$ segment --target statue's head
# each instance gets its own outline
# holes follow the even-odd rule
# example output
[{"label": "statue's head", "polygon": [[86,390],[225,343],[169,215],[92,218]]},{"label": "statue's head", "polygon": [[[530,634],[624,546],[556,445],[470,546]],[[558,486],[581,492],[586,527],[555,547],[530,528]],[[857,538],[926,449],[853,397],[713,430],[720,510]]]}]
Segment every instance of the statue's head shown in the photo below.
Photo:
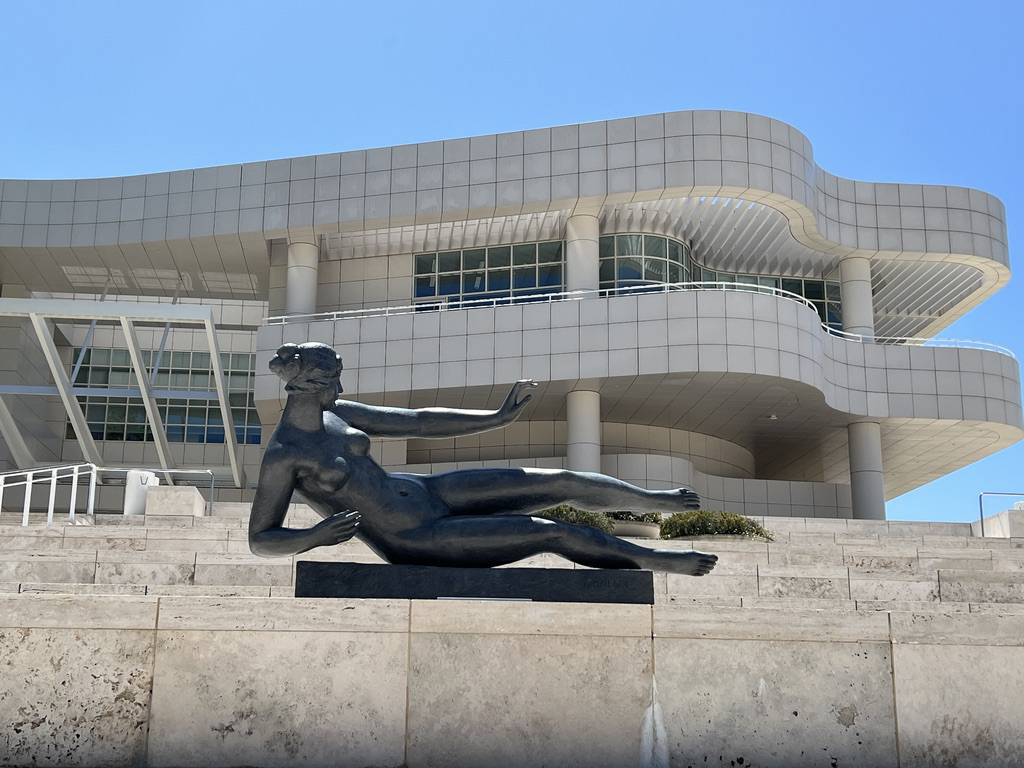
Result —
[{"label": "statue's head", "polygon": [[337,386],[342,368],[341,358],[330,345],[317,342],[308,342],[301,344],[287,343],[281,346],[269,364],[270,369],[286,382],[285,391],[305,394],[318,394]]}]

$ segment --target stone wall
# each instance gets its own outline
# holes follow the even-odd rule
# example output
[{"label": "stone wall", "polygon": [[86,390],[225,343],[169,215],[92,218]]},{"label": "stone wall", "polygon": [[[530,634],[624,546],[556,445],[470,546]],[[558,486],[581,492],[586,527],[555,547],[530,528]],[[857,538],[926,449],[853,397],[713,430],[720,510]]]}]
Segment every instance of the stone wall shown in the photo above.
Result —
[{"label": "stone wall", "polygon": [[0,656],[6,665],[0,695],[0,765],[7,766],[326,766],[686,766],[690,765],[855,766],[1007,765],[1024,760],[1018,717],[1024,702],[1024,616],[1003,605],[998,613],[939,613],[747,608],[686,604],[648,606],[533,604],[511,602],[322,600],[116,595],[0,594]]}]

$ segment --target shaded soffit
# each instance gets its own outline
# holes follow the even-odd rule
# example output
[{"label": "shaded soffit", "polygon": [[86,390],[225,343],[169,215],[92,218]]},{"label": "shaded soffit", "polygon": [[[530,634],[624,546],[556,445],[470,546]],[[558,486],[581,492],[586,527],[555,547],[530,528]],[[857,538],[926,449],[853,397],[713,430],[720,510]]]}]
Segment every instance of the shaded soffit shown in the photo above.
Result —
[{"label": "shaded soffit", "polygon": [[[828,407],[821,392],[809,386],[751,374],[671,374],[607,378],[600,383],[603,422],[660,426],[711,435],[742,446],[754,455],[758,478],[820,482],[849,483],[846,427],[854,417]],[[887,498],[895,497],[1006,447],[1020,438],[1020,430],[990,423],[894,418],[881,420]],[[392,393],[381,395],[359,394],[357,398],[367,403],[409,407],[441,406],[479,409],[497,407],[507,393],[507,385]],[[523,418],[544,421],[565,420],[565,396],[576,382],[541,382]]]}]

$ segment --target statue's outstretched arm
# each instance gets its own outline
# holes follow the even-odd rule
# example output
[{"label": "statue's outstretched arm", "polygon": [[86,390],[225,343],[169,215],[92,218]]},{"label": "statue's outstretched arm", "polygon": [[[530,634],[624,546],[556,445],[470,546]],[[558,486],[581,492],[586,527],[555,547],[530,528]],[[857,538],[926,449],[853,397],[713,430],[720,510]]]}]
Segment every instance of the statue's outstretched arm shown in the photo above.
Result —
[{"label": "statue's outstretched arm", "polygon": [[304,552],[316,547],[336,544],[351,539],[358,528],[360,517],[357,511],[345,510],[325,519],[312,528],[304,529],[284,528],[283,524],[295,486],[295,468],[293,463],[276,457],[271,446],[264,459],[250,515],[249,530],[249,549],[255,554],[268,557],[288,556]]},{"label": "statue's outstretched arm", "polygon": [[515,383],[501,407],[496,410],[473,410],[442,408],[411,409],[371,406],[339,399],[332,410],[350,425],[371,435],[395,437],[447,438],[473,434],[507,426],[516,420],[532,396],[523,392],[538,386],[531,380],[522,380]]}]

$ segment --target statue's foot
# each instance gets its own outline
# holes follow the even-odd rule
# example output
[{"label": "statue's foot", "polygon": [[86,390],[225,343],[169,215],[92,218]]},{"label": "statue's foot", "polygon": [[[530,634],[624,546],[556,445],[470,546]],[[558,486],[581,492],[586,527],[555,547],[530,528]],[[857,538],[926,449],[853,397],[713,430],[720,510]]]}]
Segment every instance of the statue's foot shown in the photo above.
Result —
[{"label": "statue's foot", "polygon": [[700,509],[701,505],[700,496],[695,492],[686,488],[676,488],[678,489],[651,491],[647,493],[657,498],[662,511],[670,513],[675,513],[688,510]]},{"label": "statue's foot", "polygon": [[703,576],[711,572],[717,563],[718,557],[713,554],[696,551],[654,550],[653,552],[657,558],[657,562],[652,563],[650,567],[654,570],[693,576]]}]

